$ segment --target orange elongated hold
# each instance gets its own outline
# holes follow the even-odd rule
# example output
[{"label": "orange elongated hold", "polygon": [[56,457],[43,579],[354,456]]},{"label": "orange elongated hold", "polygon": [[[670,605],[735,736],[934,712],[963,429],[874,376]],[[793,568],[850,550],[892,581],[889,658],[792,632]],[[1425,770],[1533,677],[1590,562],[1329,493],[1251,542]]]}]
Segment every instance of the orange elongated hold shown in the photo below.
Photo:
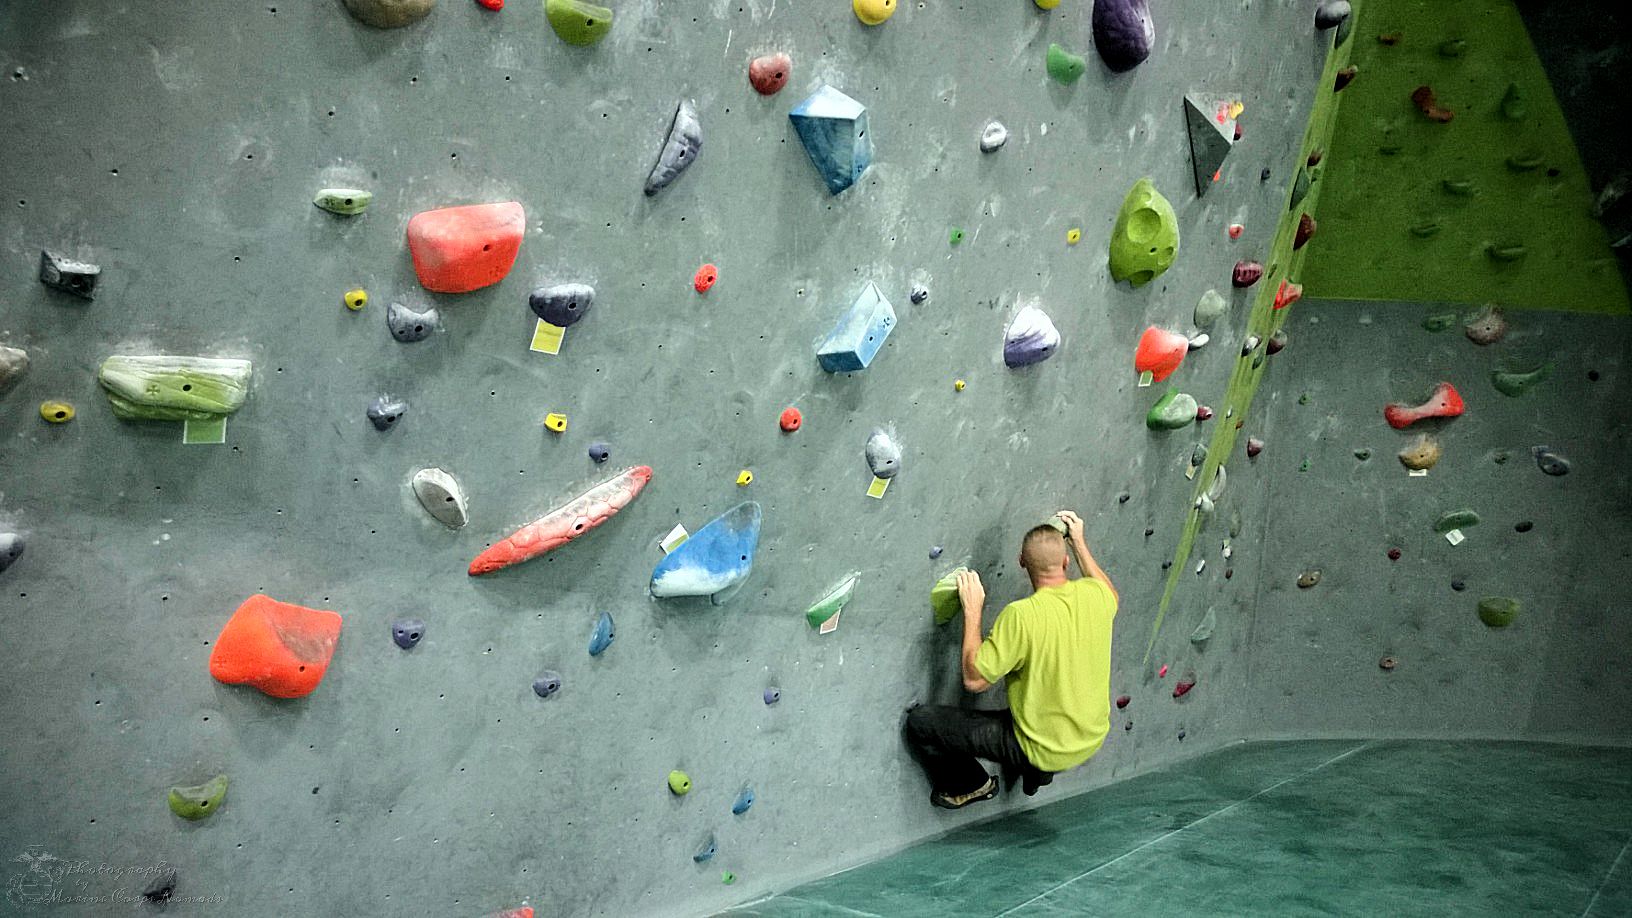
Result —
[{"label": "orange elongated hold", "polygon": [[1465,404],[1457,389],[1450,382],[1440,382],[1428,400],[1415,408],[1398,403],[1387,404],[1384,411],[1385,418],[1392,428],[1403,429],[1420,420],[1428,418],[1450,418],[1464,414]]},{"label": "orange elongated hold", "polygon": [[468,570],[469,576],[479,576],[526,561],[562,546],[605,522],[633,501],[651,479],[653,470],[645,465],[631,468],[517,530],[509,536],[486,549],[471,562]]},{"label": "orange elongated hold", "polygon": [[464,293],[497,283],[508,275],[516,259],[525,229],[525,212],[520,202],[506,202],[452,207],[418,213],[408,223],[406,236],[416,273],[425,289],[441,293]]},{"label": "orange elongated hold", "polygon": [[1135,369],[1140,373],[1150,372],[1154,381],[1159,382],[1168,378],[1181,364],[1189,348],[1189,340],[1182,334],[1151,325],[1143,333],[1136,348]]},{"label": "orange elongated hold", "polygon": [[313,692],[325,674],[341,630],[342,620],[338,613],[280,602],[257,593],[241,604],[221,630],[210,657],[209,670],[214,679],[227,684],[248,684],[271,696],[281,698],[301,698]]}]

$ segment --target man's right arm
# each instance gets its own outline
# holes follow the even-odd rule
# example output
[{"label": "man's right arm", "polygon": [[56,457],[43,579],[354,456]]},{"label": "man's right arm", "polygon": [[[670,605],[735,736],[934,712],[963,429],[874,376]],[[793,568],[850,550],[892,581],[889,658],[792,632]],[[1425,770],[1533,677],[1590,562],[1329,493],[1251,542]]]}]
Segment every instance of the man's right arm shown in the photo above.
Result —
[{"label": "man's right arm", "polygon": [[1058,513],[1058,517],[1065,523],[1067,531],[1067,541],[1076,559],[1079,568],[1084,575],[1101,581],[1109,588],[1113,596],[1119,600],[1119,595],[1110,579],[1093,557],[1087,546],[1083,532],[1084,527],[1081,519],[1074,511],[1063,510]]}]

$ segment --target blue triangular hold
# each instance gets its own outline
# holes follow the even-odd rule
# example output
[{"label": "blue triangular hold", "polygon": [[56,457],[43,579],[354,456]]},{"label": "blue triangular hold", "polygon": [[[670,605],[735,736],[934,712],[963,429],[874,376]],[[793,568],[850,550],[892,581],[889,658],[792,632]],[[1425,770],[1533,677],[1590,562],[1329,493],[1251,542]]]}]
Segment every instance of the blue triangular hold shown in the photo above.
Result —
[{"label": "blue triangular hold", "polygon": [[824,85],[789,112],[789,117],[809,156],[832,194],[836,195],[853,185],[870,165],[873,152],[865,106],[830,86]]},{"label": "blue triangular hold", "polygon": [[896,315],[891,305],[873,282],[869,282],[851,307],[819,346],[817,355],[822,368],[830,373],[859,371],[868,367],[896,324]]},{"label": "blue triangular hold", "polygon": [[749,577],[757,547],[762,517],[760,504],[749,501],[738,505],[715,519],[689,537],[656,565],[651,580],[651,593],[657,597],[713,596],[731,589]]}]

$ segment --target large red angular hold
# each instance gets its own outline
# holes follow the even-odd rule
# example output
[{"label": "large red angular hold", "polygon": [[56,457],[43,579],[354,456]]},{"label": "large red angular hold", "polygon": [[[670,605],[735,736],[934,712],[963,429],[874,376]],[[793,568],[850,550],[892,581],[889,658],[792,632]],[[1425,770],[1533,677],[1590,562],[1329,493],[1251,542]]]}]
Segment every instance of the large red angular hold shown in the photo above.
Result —
[{"label": "large red angular hold", "polygon": [[298,698],[310,694],[324,677],[343,624],[339,613],[310,609],[256,594],[240,605],[219,634],[209,662],[210,673],[216,680],[229,684],[248,684],[275,698]]},{"label": "large red angular hold", "polygon": [[407,227],[407,241],[418,278],[425,289],[441,293],[464,293],[498,283],[509,273],[516,259],[525,229],[525,214],[521,203],[507,202],[454,207],[422,212],[411,218]]},{"label": "large red angular hold", "polygon": [[1138,373],[1150,372],[1154,382],[1160,382],[1168,378],[1181,364],[1189,348],[1189,341],[1184,335],[1151,325],[1143,333],[1136,348],[1135,368]]},{"label": "large red angular hold", "polygon": [[1395,429],[1403,429],[1420,420],[1427,418],[1449,418],[1458,416],[1464,413],[1465,407],[1464,401],[1453,385],[1448,382],[1442,382],[1436,388],[1432,396],[1423,404],[1414,408],[1398,403],[1392,403],[1386,406],[1384,412],[1386,421]]}]

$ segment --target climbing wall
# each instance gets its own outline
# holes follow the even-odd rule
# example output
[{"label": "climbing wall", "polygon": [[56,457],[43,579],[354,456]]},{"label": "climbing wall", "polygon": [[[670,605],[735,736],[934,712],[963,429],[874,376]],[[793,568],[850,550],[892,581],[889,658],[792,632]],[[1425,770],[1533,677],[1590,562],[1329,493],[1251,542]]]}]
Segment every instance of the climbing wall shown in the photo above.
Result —
[{"label": "climbing wall", "polygon": [[[177,868],[177,914],[482,913],[526,903],[559,915],[697,914],[863,861],[954,825],[1055,798],[1218,747],[1249,733],[1246,639],[1261,552],[1190,557],[1198,497],[1229,448],[1186,470],[1252,391],[1233,386],[1272,330],[1264,289],[1284,278],[1288,194],[1331,43],[1302,1],[1158,7],[1150,59],[1118,74],[1092,46],[1089,3],[905,4],[882,26],[864,27],[845,2],[622,3],[598,44],[566,44],[538,4],[444,1],[422,22],[385,31],[355,21],[342,3],[176,6],[29,1],[0,9],[1,344],[27,350],[30,366],[0,396],[0,526],[27,546],[0,578],[6,637],[3,850],[31,894],[134,895],[163,864]],[[1012,793],[962,814],[935,811],[898,734],[908,704],[958,700],[955,634],[932,624],[929,585],[959,563],[982,571],[995,609],[1026,591],[1013,560],[1022,531],[1064,506],[1083,512],[1090,542],[1122,593],[1111,692],[1129,697],[1101,754],[1030,802]],[[257,593],[342,616],[332,660],[308,696],[282,700],[210,678],[222,625]],[[430,292],[404,244],[410,217],[439,207],[513,201],[525,211],[518,260],[498,284],[459,294]],[[220,428],[220,404],[182,423],[117,418],[96,377],[109,355],[191,355],[251,361],[246,397]],[[676,523],[694,533],[744,500],[763,513],[753,572],[731,598],[653,598],[651,574]],[[476,578],[470,560],[517,528],[632,466],[650,466],[651,482],[611,520],[541,558]],[[872,158],[837,195],[812,166],[788,113],[826,83],[865,106]],[[1173,267],[1141,286],[1112,282],[1106,253],[1126,194],[1145,176],[1172,205]],[[826,372],[815,353],[871,281],[894,309],[891,333],[863,371]],[[1227,307],[1170,380],[1140,387],[1134,345],[1152,324],[1193,338],[1196,303],[1213,287]],[[1185,95],[1239,101],[1241,131],[1198,198]],[[594,286],[594,306],[549,353],[528,293],[567,282]],[[1232,459],[1235,482],[1214,508],[1244,546],[1259,540],[1261,478]],[[1005,366],[1004,331],[1027,306],[1045,313],[1061,341],[1041,363]],[[409,479],[427,467],[450,472],[468,502],[466,526],[451,531],[421,507]],[[682,99],[693,100],[703,142],[682,174],[651,176]],[[91,300],[38,282],[41,249],[102,268]],[[1216,414],[1152,430],[1145,415],[1171,385]],[[761,96],[748,81],[749,60],[780,50],[793,64],[785,89]],[[805,611],[859,573],[835,633],[818,633]],[[902,448],[881,498],[863,445],[882,429]],[[318,191],[345,189],[373,194],[357,216],[311,206]],[[1231,266],[1250,258],[1270,265],[1264,288],[1232,289]],[[64,861],[108,866],[92,876],[44,870]],[[797,432],[777,424],[790,405],[803,413]],[[997,119],[1008,142],[983,154]]]}]

